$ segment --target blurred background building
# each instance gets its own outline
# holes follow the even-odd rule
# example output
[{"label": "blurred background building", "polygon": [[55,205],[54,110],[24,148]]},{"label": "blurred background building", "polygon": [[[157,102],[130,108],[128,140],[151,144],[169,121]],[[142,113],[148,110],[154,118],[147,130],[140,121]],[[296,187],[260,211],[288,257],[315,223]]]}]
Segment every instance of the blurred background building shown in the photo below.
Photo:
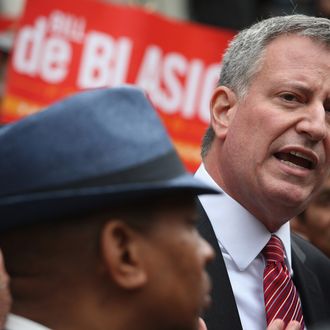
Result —
[{"label": "blurred background building", "polygon": [[[202,0],[101,0],[94,0],[105,2],[121,4],[139,5],[158,12],[170,17],[177,19],[189,20],[217,27],[227,28],[239,30],[248,26],[256,21],[267,17],[295,13],[300,13],[317,16],[330,17],[330,0]],[[11,30],[10,24],[19,18],[24,8],[25,0],[0,0],[0,44],[1,52],[7,52],[12,42],[12,34],[5,30]]]},{"label": "blurred background building", "polygon": [[236,29],[242,29],[261,19],[273,16],[284,15],[298,13],[316,16],[330,16],[330,0],[202,0],[189,0],[188,3],[189,17],[196,21],[216,26],[226,27]]},{"label": "blurred background building", "polygon": [[[169,17],[176,19],[193,21],[211,26],[239,30],[244,28],[256,21],[271,16],[295,13],[302,13],[310,15],[330,17],[330,0],[202,0],[97,0],[93,1],[99,1],[119,4],[123,4],[143,6],[150,10],[159,12]],[[8,57],[13,43],[13,38],[15,30],[15,23],[22,13],[26,0],[0,0],[0,97],[3,93]]]}]

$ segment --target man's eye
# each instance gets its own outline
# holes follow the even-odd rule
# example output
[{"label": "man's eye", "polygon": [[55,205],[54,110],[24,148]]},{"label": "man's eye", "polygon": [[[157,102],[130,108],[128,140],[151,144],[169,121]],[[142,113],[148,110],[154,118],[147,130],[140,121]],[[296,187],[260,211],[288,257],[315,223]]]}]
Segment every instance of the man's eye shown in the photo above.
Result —
[{"label": "man's eye", "polygon": [[316,197],[315,203],[320,206],[326,207],[330,207],[330,193],[329,191],[321,193],[317,198]]},{"label": "man's eye", "polygon": [[296,95],[291,93],[283,93],[279,96],[286,101],[292,102],[293,101],[297,101],[298,99]]}]

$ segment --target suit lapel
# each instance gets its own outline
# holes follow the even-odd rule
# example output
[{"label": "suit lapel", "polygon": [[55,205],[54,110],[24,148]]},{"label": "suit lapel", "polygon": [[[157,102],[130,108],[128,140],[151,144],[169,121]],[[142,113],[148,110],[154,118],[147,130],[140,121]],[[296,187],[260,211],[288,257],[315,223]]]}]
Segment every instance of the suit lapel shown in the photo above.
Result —
[{"label": "suit lapel", "polygon": [[319,282],[315,275],[309,269],[305,264],[306,256],[304,252],[300,248],[296,242],[293,235],[292,238],[292,264],[294,275],[293,280],[296,286],[300,296],[301,300],[304,319],[306,326],[317,323],[326,315],[326,311],[324,309],[325,304],[321,302],[322,298],[322,291],[320,287]]},{"label": "suit lapel", "polygon": [[[218,242],[210,222],[202,206],[199,204],[201,218],[198,227],[200,233],[211,245],[216,253],[216,258],[208,267],[208,271],[211,277],[213,286],[212,293],[212,304],[205,314],[204,317],[209,330],[241,330],[242,328],[236,304],[228,275],[222,254],[219,247]],[[299,246],[294,236],[292,236],[291,244],[292,248],[292,265],[294,273],[293,280],[299,293],[301,300],[305,323],[307,327],[312,324],[315,324],[322,320],[326,314],[324,301],[322,302],[323,297],[321,288],[318,279],[306,265],[306,255]]]},{"label": "suit lapel", "polygon": [[211,295],[212,297],[212,304],[203,317],[207,323],[208,330],[241,330],[242,328],[237,308],[224,260],[211,224],[202,206],[200,204],[200,216],[201,218],[198,227],[200,233],[212,246],[216,253],[216,258],[207,268],[212,281],[213,286]]}]

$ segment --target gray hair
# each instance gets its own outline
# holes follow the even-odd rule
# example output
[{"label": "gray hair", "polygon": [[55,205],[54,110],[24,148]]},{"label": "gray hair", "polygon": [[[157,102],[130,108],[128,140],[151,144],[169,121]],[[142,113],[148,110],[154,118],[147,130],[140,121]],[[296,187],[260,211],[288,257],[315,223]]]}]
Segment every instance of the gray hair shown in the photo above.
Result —
[{"label": "gray hair", "polygon": [[[235,92],[237,96],[241,98],[245,96],[251,81],[261,68],[266,47],[271,41],[282,35],[294,34],[307,37],[328,47],[330,46],[330,20],[326,18],[315,17],[303,15],[290,15],[274,17],[261,21],[242,31],[237,34],[230,43],[223,57],[222,64],[222,69],[218,85],[222,85],[226,86]],[[207,130],[203,139],[201,156],[205,157],[211,145],[215,135],[211,125]]]}]

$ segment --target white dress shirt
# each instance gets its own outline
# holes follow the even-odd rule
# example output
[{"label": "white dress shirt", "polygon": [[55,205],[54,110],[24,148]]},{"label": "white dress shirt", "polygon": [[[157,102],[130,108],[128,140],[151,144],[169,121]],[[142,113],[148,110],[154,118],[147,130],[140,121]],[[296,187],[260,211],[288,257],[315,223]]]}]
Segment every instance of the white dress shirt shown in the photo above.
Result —
[{"label": "white dress shirt", "polygon": [[[271,237],[271,233],[267,230],[265,226],[237,202],[228,195],[224,193],[220,195],[203,195],[199,197],[200,201],[208,216],[212,225],[225,261],[226,266],[237,306],[243,329],[246,330],[266,330],[266,319],[263,294],[263,273],[265,265],[265,261],[263,257],[260,253]],[[286,223],[274,234],[282,240],[285,250],[287,265],[292,275],[291,258],[290,231],[289,223]],[[222,191],[221,189],[210,176],[202,164],[194,176],[212,187]]]},{"label": "white dress shirt", "polygon": [[9,314],[5,325],[5,330],[52,330],[48,328],[30,320],[20,316],[12,314]]}]

